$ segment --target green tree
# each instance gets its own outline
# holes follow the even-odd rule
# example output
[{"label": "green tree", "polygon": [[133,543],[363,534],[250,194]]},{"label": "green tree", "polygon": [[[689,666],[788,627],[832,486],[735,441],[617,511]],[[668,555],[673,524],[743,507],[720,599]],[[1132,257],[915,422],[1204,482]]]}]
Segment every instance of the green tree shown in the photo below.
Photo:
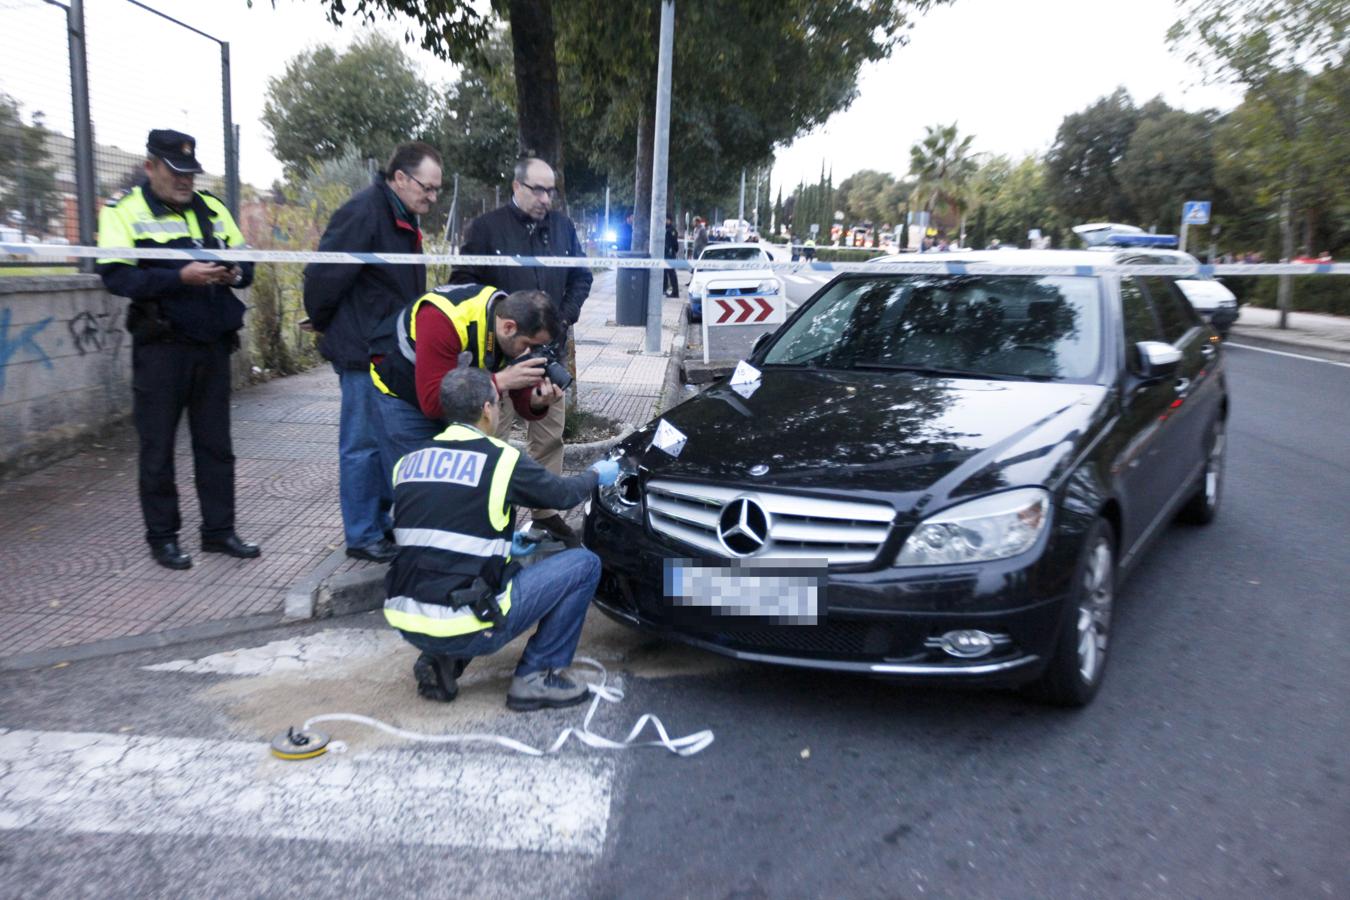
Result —
[{"label": "green tree", "polygon": [[1100,99],[1083,111],[1065,116],[1045,161],[1055,204],[1061,212],[1078,221],[1105,220],[1128,222],[1134,218],[1134,207],[1121,187],[1117,169],[1126,152],[1138,122],[1139,112],[1123,86],[1110,95]]},{"label": "green tree", "polygon": [[341,54],[328,47],[305,51],[292,59],[281,76],[269,79],[262,119],[271,136],[272,152],[292,178],[304,174],[314,162],[338,158],[350,146],[363,156],[383,160],[397,144],[423,132],[431,103],[431,92],[399,44],[372,31]]},{"label": "green tree", "polygon": [[1217,116],[1213,111],[1193,113],[1167,108],[1158,101],[1162,109],[1151,113],[1152,103],[1141,110],[1139,121],[1116,171],[1116,176],[1122,192],[1135,211],[1136,217],[1133,224],[1168,231],[1176,227],[1183,203],[1188,200],[1203,199],[1217,201],[1214,168],[1214,140]]},{"label": "green tree", "polygon": [[960,137],[956,123],[949,126],[926,126],[924,139],[911,146],[910,174],[917,179],[910,198],[913,204],[932,214],[945,206],[958,220],[960,232],[964,233],[964,215],[969,203],[966,187],[979,165],[968,152],[974,136]]},{"label": "green tree", "polygon": [[45,127],[43,113],[34,111],[28,124],[23,123],[20,104],[7,95],[0,92],[0,221],[6,221],[23,232],[45,236],[50,233],[53,222],[62,213],[62,198],[55,179],[56,166],[48,150],[49,131]]},{"label": "green tree", "polygon": [[[1168,34],[1175,48],[1185,52],[1188,60],[1200,66],[1209,80],[1242,84],[1248,89],[1243,103],[1262,104],[1275,127],[1266,132],[1273,154],[1283,154],[1285,164],[1280,174],[1265,173],[1258,188],[1265,194],[1278,189],[1282,255],[1291,258],[1295,249],[1296,197],[1307,191],[1307,175],[1298,158],[1310,121],[1306,104],[1313,76],[1343,68],[1350,45],[1350,6],[1342,0],[1179,0],[1183,15]],[[1292,278],[1282,275],[1279,290],[1280,327],[1287,327],[1287,314],[1292,302]],[[1339,120],[1339,142],[1345,143],[1344,118]]]}]

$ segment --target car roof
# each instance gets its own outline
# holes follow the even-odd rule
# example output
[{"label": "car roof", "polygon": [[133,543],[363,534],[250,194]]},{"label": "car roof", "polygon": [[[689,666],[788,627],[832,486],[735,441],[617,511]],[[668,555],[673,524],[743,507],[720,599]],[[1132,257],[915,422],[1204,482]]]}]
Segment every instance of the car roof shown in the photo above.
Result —
[{"label": "car roof", "polygon": [[[923,262],[956,261],[964,263],[996,263],[1012,265],[1047,266],[1079,265],[1084,266],[1124,264],[1145,255],[1164,264],[1190,265],[1199,261],[1189,254],[1174,250],[1154,248],[1124,248],[1104,247],[1099,249],[1081,250],[1037,250],[1005,249],[974,251],[935,252],[894,254],[872,260],[879,262]],[[1103,260],[1107,254],[1111,258]]]}]

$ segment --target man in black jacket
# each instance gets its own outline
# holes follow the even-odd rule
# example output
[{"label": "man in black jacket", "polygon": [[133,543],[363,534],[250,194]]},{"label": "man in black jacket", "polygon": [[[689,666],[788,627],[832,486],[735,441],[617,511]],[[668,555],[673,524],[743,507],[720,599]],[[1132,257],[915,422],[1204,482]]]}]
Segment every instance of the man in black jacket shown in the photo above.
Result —
[{"label": "man in black jacket", "polygon": [[[425,265],[311,263],[304,272],[304,305],[315,330],[322,333],[318,348],[339,376],[342,396],[339,433],[340,497],[347,556],[387,563],[398,550],[390,538],[391,473],[395,460],[383,458],[382,422],[377,405],[380,396],[371,379],[369,342],[378,324],[427,289]],[[427,213],[442,187],[441,158],[435,149],[421,141],[399,145],[385,169],[371,186],[359,192],[334,213],[318,247],[322,251],[421,253],[422,239],[418,216]]]},{"label": "man in black jacket", "polygon": [[[664,245],[664,259],[674,259],[678,257],[679,249],[679,237],[671,218],[667,216],[665,222]],[[679,285],[676,272],[673,268],[666,268],[664,272],[664,295],[670,297],[679,297]]]},{"label": "man in black jacket", "polygon": [[[505,205],[471,221],[461,251],[462,255],[553,256],[586,257],[572,223],[565,215],[550,208],[556,199],[555,172],[545,161],[535,158],[522,158],[515,167],[512,199]],[[577,321],[593,281],[589,268],[583,264],[574,268],[486,266],[468,266],[454,269],[451,284],[473,283],[491,285],[509,294],[522,290],[541,290],[550,297],[562,322],[563,332],[552,345],[560,361],[566,358],[567,332]],[[552,403],[545,417],[527,424],[529,455],[554,474],[562,473],[565,402]],[[534,524],[572,547],[579,546],[580,541],[556,509],[535,509],[533,513]],[[507,435],[516,417],[510,404],[505,406],[496,434]]]}]

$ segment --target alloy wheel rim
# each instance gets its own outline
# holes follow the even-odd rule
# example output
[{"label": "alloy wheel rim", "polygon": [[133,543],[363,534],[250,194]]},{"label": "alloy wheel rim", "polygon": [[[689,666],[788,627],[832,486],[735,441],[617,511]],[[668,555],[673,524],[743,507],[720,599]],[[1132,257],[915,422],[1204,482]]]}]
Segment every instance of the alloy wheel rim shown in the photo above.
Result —
[{"label": "alloy wheel rim", "polygon": [[1216,426],[1213,446],[1207,461],[1205,476],[1205,500],[1208,507],[1212,509],[1217,507],[1222,487],[1222,478],[1225,443],[1225,427],[1221,423]]},{"label": "alloy wheel rim", "polygon": [[1109,544],[1104,538],[1099,538],[1091,551],[1085,568],[1083,589],[1077,615],[1077,651],[1080,676],[1085,684],[1094,684],[1102,671],[1108,642],[1113,601],[1112,559]]}]

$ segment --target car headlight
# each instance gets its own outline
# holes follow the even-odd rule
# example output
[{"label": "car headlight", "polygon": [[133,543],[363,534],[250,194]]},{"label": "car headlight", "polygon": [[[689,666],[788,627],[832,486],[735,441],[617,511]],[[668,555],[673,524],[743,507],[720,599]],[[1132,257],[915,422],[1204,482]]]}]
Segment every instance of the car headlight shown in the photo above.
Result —
[{"label": "car headlight", "polygon": [[951,507],[924,520],[907,539],[897,559],[898,566],[913,566],[968,563],[1002,559],[1022,553],[1033,545],[1047,524],[1049,508],[1049,494],[1041,488],[1024,488],[994,494]]},{"label": "car headlight", "polygon": [[619,458],[620,471],[613,485],[598,488],[598,498],[606,510],[615,515],[637,518],[641,497],[641,486],[637,471],[628,457]]},{"label": "car headlight", "polygon": [[780,283],[775,279],[770,279],[762,282],[758,285],[757,293],[766,294],[775,294],[779,292],[780,288]]}]

